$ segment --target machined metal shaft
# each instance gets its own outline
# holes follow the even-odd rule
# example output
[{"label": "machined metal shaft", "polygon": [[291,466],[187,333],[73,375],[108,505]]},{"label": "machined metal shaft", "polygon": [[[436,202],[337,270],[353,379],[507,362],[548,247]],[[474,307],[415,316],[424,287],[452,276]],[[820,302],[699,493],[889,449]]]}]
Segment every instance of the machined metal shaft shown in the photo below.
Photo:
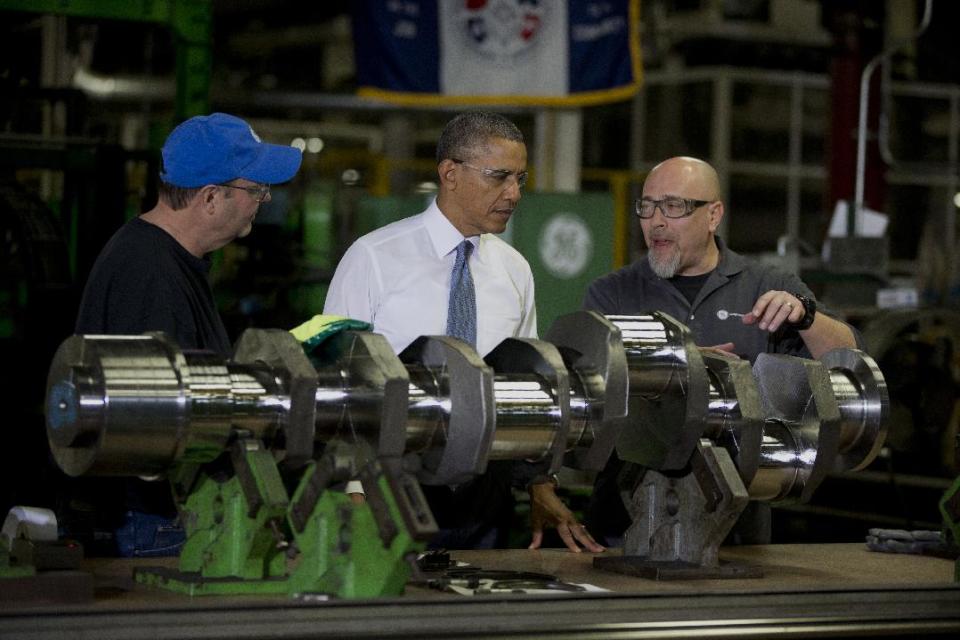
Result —
[{"label": "machined metal shaft", "polygon": [[[484,468],[487,460],[552,459],[558,466],[564,451],[575,451],[586,469],[602,466],[615,441],[623,459],[666,470],[683,468],[699,438],[709,438],[729,450],[754,499],[776,499],[799,493],[823,469],[855,469],[869,463],[882,444],[887,403],[882,374],[865,355],[844,350],[819,362],[767,359],[762,367],[700,355],[684,326],[663,315],[604,317],[583,312],[550,334],[556,342],[509,339],[483,361],[467,346],[446,337],[422,338],[397,358],[379,335],[349,332],[333,339],[310,362],[286,332],[256,334],[238,344],[238,359],[231,362],[205,352],[184,352],[164,336],[74,336],[63,343],[49,372],[47,407],[48,437],[57,462],[69,474],[157,475],[179,462],[207,463],[219,455],[238,431],[256,438],[278,452],[311,453],[315,444],[336,440],[368,442],[377,452],[423,454],[431,482],[458,482]],[[791,396],[782,387],[801,389]]]}]

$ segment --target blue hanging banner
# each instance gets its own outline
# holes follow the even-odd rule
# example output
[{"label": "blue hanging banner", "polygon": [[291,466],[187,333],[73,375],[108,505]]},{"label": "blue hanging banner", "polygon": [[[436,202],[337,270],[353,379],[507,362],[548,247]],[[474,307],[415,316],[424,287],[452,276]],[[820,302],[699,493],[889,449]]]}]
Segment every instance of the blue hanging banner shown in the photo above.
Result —
[{"label": "blue hanging banner", "polygon": [[353,23],[359,95],[405,105],[484,104],[562,106],[584,106],[625,100],[635,94],[641,83],[639,35],[639,0],[359,0],[354,4]]}]

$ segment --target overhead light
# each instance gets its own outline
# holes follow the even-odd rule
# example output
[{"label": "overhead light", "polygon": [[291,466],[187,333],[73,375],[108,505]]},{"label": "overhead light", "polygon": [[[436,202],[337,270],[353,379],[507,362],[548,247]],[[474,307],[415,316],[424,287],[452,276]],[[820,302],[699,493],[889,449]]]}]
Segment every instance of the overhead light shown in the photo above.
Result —
[{"label": "overhead light", "polygon": [[317,137],[310,137],[306,142],[306,150],[311,153],[318,153],[324,148],[324,143],[321,138]]},{"label": "overhead light", "polygon": [[953,204],[954,202],[955,207],[960,208],[960,192],[956,193],[953,199]]},{"label": "overhead light", "polygon": [[302,153],[306,149],[307,143],[303,138],[298,137],[291,140],[290,146],[299,149]]}]

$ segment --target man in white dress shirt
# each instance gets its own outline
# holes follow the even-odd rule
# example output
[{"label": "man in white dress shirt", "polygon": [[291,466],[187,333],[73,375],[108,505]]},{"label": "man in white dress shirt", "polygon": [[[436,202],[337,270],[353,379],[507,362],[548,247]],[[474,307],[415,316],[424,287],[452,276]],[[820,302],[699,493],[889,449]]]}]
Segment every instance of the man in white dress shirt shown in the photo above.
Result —
[{"label": "man in white dress shirt", "polygon": [[[338,266],[325,301],[324,312],[371,322],[376,332],[383,334],[398,353],[419,336],[446,333],[452,273],[459,245],[466,240],[474,246],[467,263],[475,290],[477,352],[483,357],[506,337],[536,337],[536,318],[532,272],[521,254],[494,235],[503,232],[520,199],[527,176],[527,151],[521,131],[507,119],[494,113],[468,112],[457,116],[445,126],[437,146],[439,192],[434,202],[422,213],[391,224],[363,236],[350,247]],[[489,463],[487,474],[458,487],[423,487],[442,532],[433,545],[449,548],[486,548],[503,545],[513,507],[510,485],[529,472],[526,463]],[[550,479],[530,484],[533,537],[530,548],[540,547],[544,526],[556,526],[560,537],[571,550],[603,551],[560,500]]]}]

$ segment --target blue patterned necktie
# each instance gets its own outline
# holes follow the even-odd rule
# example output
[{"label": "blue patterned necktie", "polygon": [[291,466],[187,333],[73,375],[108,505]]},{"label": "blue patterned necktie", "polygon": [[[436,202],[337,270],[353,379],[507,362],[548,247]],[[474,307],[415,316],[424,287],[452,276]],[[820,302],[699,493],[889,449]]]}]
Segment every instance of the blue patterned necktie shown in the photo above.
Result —
[{"label": "blue patterned necktie", "polygon": [[456,259],[452,270],[448,306],[448,313],[446,329],[446,335],[458,338],[468,343],[472,346],[476,347],[476,309],[475,290],[468,262],[474,246],[469,241],[465,240],[457,246]]}]

